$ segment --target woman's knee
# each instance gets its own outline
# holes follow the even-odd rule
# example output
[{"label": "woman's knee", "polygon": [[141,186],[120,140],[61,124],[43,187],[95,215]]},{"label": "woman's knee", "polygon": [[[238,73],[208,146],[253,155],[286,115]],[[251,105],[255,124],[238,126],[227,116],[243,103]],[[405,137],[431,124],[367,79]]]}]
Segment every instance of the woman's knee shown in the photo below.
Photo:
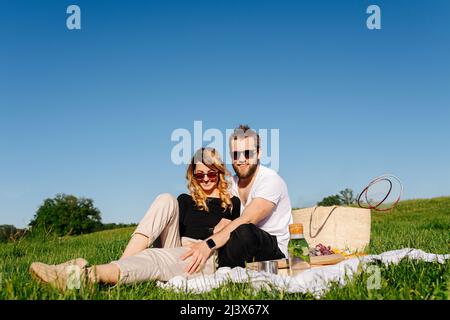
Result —
[{"label": "woman's knee", "polygon": [[164,194],[159,194],[153,202],[151,207],[158,208],[166,208],[172,211],[176,208],[178,208],[178,203],[177,198],[172,195],[168,193],[162,193]]},{"label": "woman's knee", "polygon": [[163,194],[159,194],[156,198],[155,201],[157,201],[165,203],[170,203],[177,202],[177,199],[172,194],[168,193],[161,193]]}]

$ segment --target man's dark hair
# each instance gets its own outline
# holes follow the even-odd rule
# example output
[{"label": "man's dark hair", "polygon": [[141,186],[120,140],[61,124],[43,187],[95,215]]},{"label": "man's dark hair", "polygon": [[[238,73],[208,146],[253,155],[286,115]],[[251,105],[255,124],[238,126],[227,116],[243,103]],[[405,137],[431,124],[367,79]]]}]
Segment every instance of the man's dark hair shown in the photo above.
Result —
[{"label": "man's dark hair", "polygon": [[256,137],[257,152],[259,152],[260,146],[260,136],[252,129],[247,125],[242,125],[242,124],[238,126],[240,127],[235,128],[233,133],[230,137],[229,144],[230,142],[230,150],[232,141],[236,140],[239,138],[243,138],[251,136]]}]

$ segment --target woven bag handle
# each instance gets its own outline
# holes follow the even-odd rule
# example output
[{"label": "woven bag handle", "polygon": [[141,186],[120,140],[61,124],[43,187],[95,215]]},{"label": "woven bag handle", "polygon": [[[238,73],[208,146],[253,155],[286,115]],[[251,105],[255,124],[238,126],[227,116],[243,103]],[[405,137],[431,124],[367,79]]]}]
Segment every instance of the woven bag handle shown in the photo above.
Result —
[{"label": "woven bag handle", "polygon": [[337,207],[338,206],[333,206],[333,207],[330,211],[330,212],[327,217],[323,223],[319,228],[317,232],[316,232],[314,236],[312,234],[312,219],[313,215],[315,212],[318,206],[315,206],[312,213],[311,213],[310,217],[310,221],[309,228],[310,238],[316,238],[317,236],[321,231],[330,217],[331,215]]}]

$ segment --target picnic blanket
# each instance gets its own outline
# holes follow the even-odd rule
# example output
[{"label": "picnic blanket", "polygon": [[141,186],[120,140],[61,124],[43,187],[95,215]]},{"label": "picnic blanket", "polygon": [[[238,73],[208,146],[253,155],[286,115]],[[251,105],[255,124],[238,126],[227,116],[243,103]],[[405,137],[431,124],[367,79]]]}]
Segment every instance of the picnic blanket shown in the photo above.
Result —
[{"label": "picnic blanket", "polygon": [[239,267],[233,268],[223,267],[218,269],[214,274],[208,275],[203,275],[191,279],[181,276],[175,277],[166,282],[158,282],[157,285],[163,288],[170,288],[175,290],[196,293],[206,292],[218,287],[223,284],[230,282],[243,283],[249,283],[256,289],[275,289],[284,291],[290,293],[310,293],[318,298],[327,291],[333,282],[337,282],[341,285],[345,285],[346,281],[359,271],[367,268],[369,263],[379,261],[386,265],[393,264],[397,264],[404,259],[416,260],[443,264],[446,260],[450,259],[450,254],[442,255],[427,253],[421,250],[408,248],[390,251],[377,255],[370,255],[348,259],[334,265],[307,270],[294,276],[272,274],[250,270]]}]

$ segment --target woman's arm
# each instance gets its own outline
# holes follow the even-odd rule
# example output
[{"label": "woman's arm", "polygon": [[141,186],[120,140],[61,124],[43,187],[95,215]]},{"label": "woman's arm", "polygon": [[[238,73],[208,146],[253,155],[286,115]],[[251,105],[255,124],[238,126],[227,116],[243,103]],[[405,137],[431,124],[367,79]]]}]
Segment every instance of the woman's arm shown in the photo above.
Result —
[{"label": "woman's arm", "polygon": [[178,203],[179,219],[179,226],[180,236],[181,236],[185,233],[186,229],[186,224],[185,220],[188,208],[188,202],[192,199],[186,194],[180,194],[177,199]]},{"label": "woman's arm", "polygon": [[237,197],[233,197],[232,200],[233,203],[232,216],[231,220],[234,220],[240,217],[241,209],[241,202],[239,198]]},{"label": "woman's arm", "polygon": [[233,207],[231,213],[231,219],[227,219],[223,218],[220,221],[214,228],[212,234],[215,234],[223,230],[231,221],[236,219],[239,218],[240,214],[240,202],[239,198],[235,197],[232,197],[232,201]]}]

